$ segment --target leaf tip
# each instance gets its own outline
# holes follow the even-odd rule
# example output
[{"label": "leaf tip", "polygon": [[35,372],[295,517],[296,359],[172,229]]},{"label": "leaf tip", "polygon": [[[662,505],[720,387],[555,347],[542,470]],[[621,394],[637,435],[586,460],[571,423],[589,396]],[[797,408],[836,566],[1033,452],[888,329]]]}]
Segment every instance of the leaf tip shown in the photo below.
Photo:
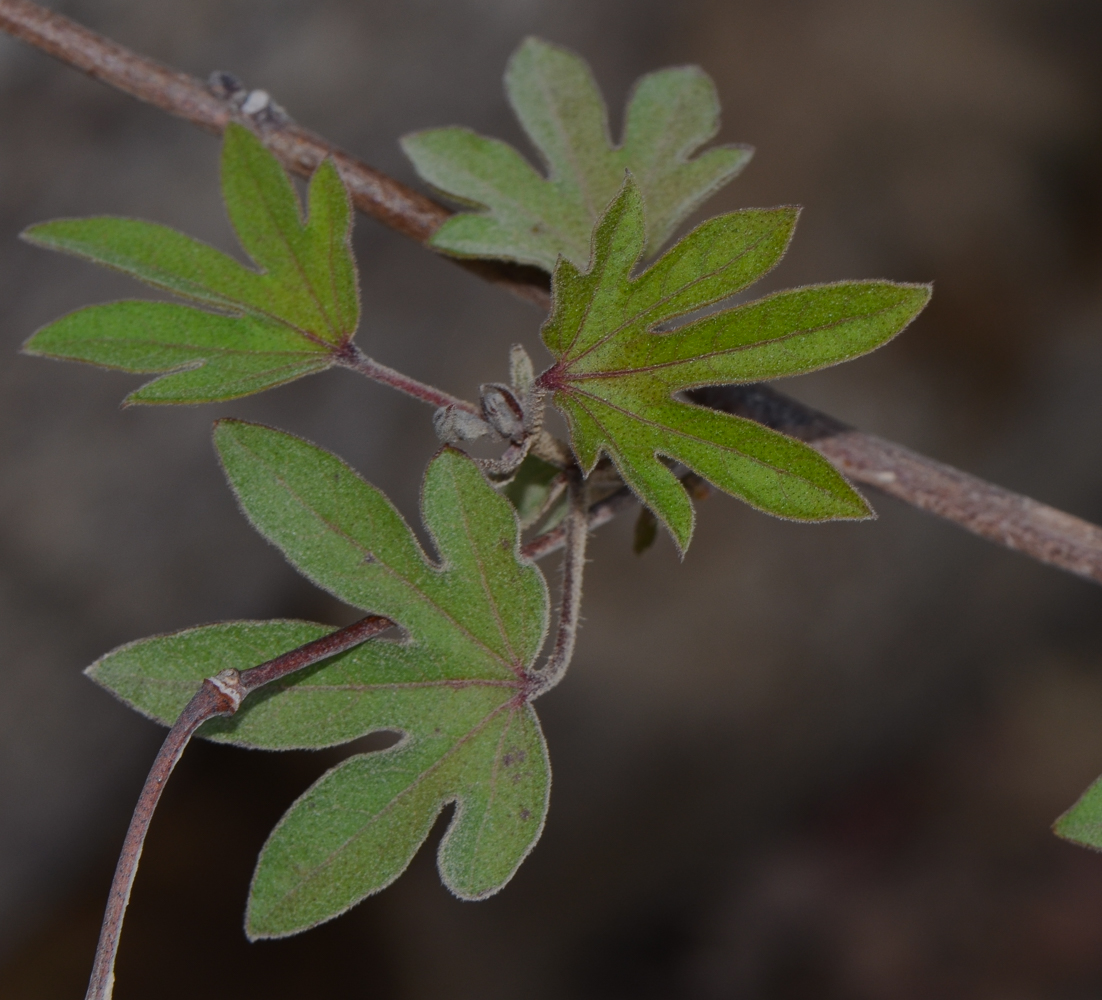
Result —
[{"label": "leaf tip", "polygon": [[1055,820],[1051,827],[1052,833],[1060,839],[1091,850],[1098,851],[1102,850],[1102,831],[1097,822],[1090,822],[1079,815],[1078,803]]},{"label": "leaf tip", "polygon": [[223,143],[234,143],[251,140],[259,142],[255,134],[247,127],[235,121],[230,121],[225,128],[223,135]]},{"label": "leaf tip", "polygon": [[524,55],[557,51],[566,52],[567,50],[536,35],[527,35],[521,41],[510,58],[510,62]]},{"label": "leaf tip", "polygon": [[44,246],[48,245],[46,241],[42,239],[42,232],[50,223],[35,223],[25,228],[18,234],[18,238],[33,245],[40,246]]},{"label": "leaf tip", "polygon": [[934,288],[933,282],[921,283],[899,282],[891,282],[900,294],[900,304],[904,304],[912,310],[911,316],[908,323],[920,313],[931,300]]},{"label": "leaf tip", "polygon": [[249,423],[238,418],[226,417],[213,420],[212,427],[212,434],[216,439],[229,434],[239,426]]},{"label": "leaf tip", "polygon": [[257,918],[254,907],[254,895],[256,888],[256,873],[254,873],[253,885],[250,886],[250,893],[246,908],[243,928],[246,939],[251,943],[262,941],[283,939],[297,935],[313,928],[326,921],[323,920],[289,927],[265,921],[263,917]]},{"label": "leaf tip", "polygon": [[668,518],[660,511],[654,511],[658,518],[666,528],[675,544],[680,561],[684,561],[695,530],[695,509],[691,502],[687,500],[688,512],[687,524],[683,519],[678,519],[677,523]]},{"label": "leaf tip", "polygon": [[1102,779],[1098,779],[1086,789],[1076,802],[1055,820],[1051,828],[1054,834],[1061,839],[1095,850],[1102,850],[1102,804],[1100,798]]},{"label": "leaf tip", "polygon": [[250,905],[247,907],[243,929],[246,939],[251,943],[255,943],[259,941],[285,936],[266,932],[255,924],[252,917],[251,906],[251,900]]}]

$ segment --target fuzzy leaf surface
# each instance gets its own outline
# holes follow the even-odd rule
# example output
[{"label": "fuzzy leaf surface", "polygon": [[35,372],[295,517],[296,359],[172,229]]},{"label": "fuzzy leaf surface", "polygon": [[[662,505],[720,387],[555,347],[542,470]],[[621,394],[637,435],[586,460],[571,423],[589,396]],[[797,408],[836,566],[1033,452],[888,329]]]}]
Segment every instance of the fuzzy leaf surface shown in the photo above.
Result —
[{"label": "fuzzy leaf surface", "polygon": [[659,332],[660,326],[738,293],[774,266],[785,250],[796,220],[795,209],[743,210],[705,221],[636,278],[631,274],[643,255],[645,240],[643,199],[630,178],[597,227],[589,271],[561,259],[553,278],[553,309],[541,332],[557,362],[538,380],[567,418],[575,453],[586,470],[592,470],[603,451],[613,460],[624,480],[667,526],[682,550],[688,546],[693,526],[693,510],[686,492],[660,456],[683,464],[719,488],[780,517],[808,520],[868,517],[867,504],[821,456],[806,445],[751,421],[686,403],[673,394],[696,386],[751,382],[811,371],[865,354],[895,336],[926,305],[929,287],[873,281],[812,286],[786,291],[684,323],[671,332]]},{"label": "fuzzy leaf surface", "polygon": [[231,123],[226,132],[222,156],[222,195],[236,235],[257,269],[247,267],[217,249],[163,225],[125,218],[107,217],[56,220],[30,227],[23,235],[31,243],[80,256],[128,274],[157,289],[174,294],[194,305],[132,301],[85,307],[41,328],[24,346],[27,353],[87,362],[130,372],[167,373],[128,396],[128,403],[199,403],[245,396],[330,367],[335,352],[348,345],[360,319],[357,277],[350,243],[351,209],[346,190],[332,162],[326,161],[315,171],[308,189],[308,217],[304,222],[295,189],[277,160],[249,130]]},{"label": "fuzzy leaf surface", "polygon": [[548,170],[545,178],[512,146],[459,127],[428,130],[403,137],[402,147],[422,178],[449,198],[480,210],[452,216],[431,238],[431,245],[457,256],[507,259],[552,270],[560,254],[581,268],[588,260],[592,227],[622,185],[626,169],[636,177],[647,207],[647,248],[655,254],[681,221],[743,168],[753,152],[748,147],[717,147],[690,158],[719,131],[719,105],[713,81],[698,67],[669,68],[639,79],[627,106],[621,145],[612,145],[606,106],[586,62],[573,53],[535,38],[528,38],[511,57],[504,79],[509,102]]},{"label": "fuzzy leaf surface", "polygon": [[246,927],[253,938],[287,936],[331,918],[390,883],[404,870],[446,803],[457,802],[457,813],[439,850],[439,868],[445,884],[461,898],[480,899],[500,889],[532,848],[543,826],[551,775],[540,725],[527,698],[527,675],[544,640],[548,615],[547,588],[538,568],[520,556],[518,520],[509,502],[491,487],[472,460],[452,449],[444,449],[428,467],[423,488],[422,517],[441,561],[432,562],[388,499],[332,454],[290,435],[252,424],[224,420],[216,426],[215,443],[232,487],[251,522],[305,575],[349,604],[392,618],[407,633],[403,642],[372,641],[288,681],[271,700],[271,719],[244,719],[242,728],[223,737],[260,746],[262,726],[285,746],[324,745],[380,729],[399,732],[403,739],[389,750],[353,757],[321,778],[286,813],[261,853],[250,897]]}]

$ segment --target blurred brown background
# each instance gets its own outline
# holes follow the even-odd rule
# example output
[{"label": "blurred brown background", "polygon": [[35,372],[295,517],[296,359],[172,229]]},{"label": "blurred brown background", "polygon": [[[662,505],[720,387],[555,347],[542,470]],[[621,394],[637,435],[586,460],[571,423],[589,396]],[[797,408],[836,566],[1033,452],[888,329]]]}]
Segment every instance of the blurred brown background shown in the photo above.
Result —
[{"label": "blurred brown background", "polygon": [[[152,831],[121,949],[118,1000],[148,997],[611,998],[1078,998],[1102,995],[1102,858],[1054,839],[1048,825],[1102,769],[1102,591],[875,495],[877,523],[813,528],[767,519],[722,496],[701,504],[697,537],[683,565],[666,538],[641,560],[630,553],[630,517],[594,538],[584,632],[569,682],[540,704],[556,774],[544,839],[505,892],[481,905],[454,901],[435,878],[432,839],[400,882],[339,920],[291,941],[248,946],[239,928],[254,856],[283,809],[340,754],[274,756],[196,745],[177,772]],[[414,180],[395,143],[403,131],[458,122],[519,142],[499,84],[506,56],[527,32],[576,48],[590,60],[617,119],[632,79],[659,66],[697,61],[715,77],[725,110],[722,140],[754,143],[756,160],[708,209],[796,202],[806,207],[793,249],[768,286],[855,277],[936,281],[933,305],[899,340],[874,356],[784,387],[841,418],[1100,523],[1102,517],[1102,7],[1096,0],[451,0],[100,0],[54,4],[95,29],[199,76],[224,68],[271,92],[297,119],[407,182]],[[342,624],[351,614],[295,576],[237,513],[208,443],[211,419],[225,413],[271,422],[330,446],[390,494],[410,519],[433,439],[427,410],[347,373],[331,373],[222,408],[118,410],[134,378],[15,354],[35,327],[81,304],[144,293],[127,280],[17,242],[24,225],[55,216],[112,213],[156,219],[231,249],[217,188],[217,141],[0,37],[0,995],[9,1000],[82,996],[115,853],[160,732],[92,686],[79,671],[111,646],[149,634],[228,617],[302,616]],[[355,230],[365,304],[359,342],[380,359],[464,396],[504,373],[507,344],[520,339],[539,357],[539,313],[361,218]]]}]

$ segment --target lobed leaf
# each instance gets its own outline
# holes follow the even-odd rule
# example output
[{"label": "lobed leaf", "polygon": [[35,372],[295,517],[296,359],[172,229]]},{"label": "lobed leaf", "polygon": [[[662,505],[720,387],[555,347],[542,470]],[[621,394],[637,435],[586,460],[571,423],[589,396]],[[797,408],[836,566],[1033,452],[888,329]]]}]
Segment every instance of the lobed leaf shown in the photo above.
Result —
[{"label": "lobed leaf", "polygon": [[348,604],[397,620],[423,646],[447,651],[447,663],[426,661],[420,669],[456,679],[473,670],[480,675],[491,667],[499,678],[511,679],[533,659],[542,644],[546,626],[546,586],[537,567],[519,558],[516,517],[509,503],[491,488],[473,461],[454,449],[444,449],[427,469],[422,496],[424,522],[442,558],[439,565],[430,562],[401,516],[384,496],[335,456],[296,437],[255,424],[223,419],[216,425],[215,443],[228,478],[249,520],[306,576]]},{"label": "lobed leaf", "polygon": [[547,586],[536,567],[519,556],[519,525],[510,504],[489,485],[471,458],[447,448],[430,463],[423,490],[423,520],[441,559],[432,563],[390,501],[334,456],[295,437],[252,424],[224,420],[216,426],[215,441],[230,483],[250,520],[303,573],[345,601],[396,620],[408,634],[404,643],[373,642],[298,684],[337,687],[324,695],[287,692],[312,702],[322,714],[355,714],[373,727],[404,733],[399,746],[342,764],[303,796],[273,833],[260,858],[249,905],[248,928],[252,937],[284,936],[333,916],[399,876],[447,801],[459,803],[451,832],[440,848],[440,870],[446,885],[463,898],[479,898],[500,888],[531,849],[543,824],[550,778],[538,722],[527,702],[527,674],[544,640],[548,614]]},{"label": "lobed leaf", "polygon": [[434,719],[437,725],[387,751],[353,757],[327,773],[289,809],[264,846],[251,888],[245,926],[251,939],[288,936],[340,914],[369,894],[381,890],[405,870],[445,803],[456,802],[456,813],[438,850],[438,867],[444,884],[461,899],[476,900],[496,893],[510,879],[542,833],[550,787],[550,770],[543,736],[531,705],[504,703],[487,712],[484,706],[454,705]]},{"label": "lobed leaf", "polygon": [[308,188],[308,217],[304,222],[293,186],[276,159],[250,131],[233,123],[227,128],[222,155],[222,184],[225,203],[238,238],[259,270],[250,269],[218,250],[167,227],[143,221],[109,217],[57,220],[30,227],[22,236],[32,243],[79,256],[128,274],[149,285],[194,303],[189,305],[128,301],[82,308],[40,329],[24,346],[26,353],[83,361],[130,372],[167,373],[128,396],[127,403],[196,403],[234,398],[257,392],[331,366],[335,353],[348,345],[358,324],[359,304],[355,266],[350,244],[351,207],[342,182],[331,160],[321,164]]},{"label": "lobed leaf", "polygon": [[613,147],[605,105],[587,64],[576,54],[531,37],[512,55],[505,76],[506,92],[513,109],[549,172],[545,179],[512,146],[459,127],[428,130],[403,137],[401,146],[422,178],[446,196],[479,210],[453,216],[431,237],[430,245],[459,256],[503,258],[552,270],[560,255],[582,268],[588,260],[591,228],[620,188],[627,169],[636,177],[647,207],[646,246],[655,254],[676,228],[701,202],[734,177],[749,160],[749,147],[718,146],[691,160],[692,155],[718,132],[719,106],[713,83],[699,67],[671,68],[647,75],[637,83],[627,107],[621,145]]},{"label": "lobed leaf", "polygon": [[808,372],[867,353],[896,335],[926,305],[929,287],[880,281],[814,286],[787,291],[687,322],[669,333],[658,328],[738,293],[773,267],[786,249],[797,217],[794,208],[737,211],[704,222],[636,278],[631,274],[643,256],[646,237],[642,194],[630,177],[595,229],[591,264],[585,273],[567,259],[560,260],[553,278],[553,309],[541,333],[556,362],[539,380],[568,419],[574,450],[585,470],[592,470],[603,451],[614,461],[623,479],[665,524],[683,551],[690,542],[694,520],[691,502],[664,458],[688,467],[721,489],[780,517],[808,520],[869,517],[867,504],[823,458],[804,444],[750,421],[687,403],[674,393],[702,385],[747,382]]},{"label": "lobed leaf", "polygon": [[[396,732],[401,740],[388,750],[353,756],[326,774],[289,809],[261,852],[250,896],[246,929],[251,938],[288,936],[332,918],[400,876],[446,804],[455,802],[457,811],[438,852],[443,883],[462,898],[480,899],[501,889],[533,847],[544,824],[551,782],[546,747],[530,698],[529,672],[544,640],[548,617],[547,587],[537,567],[520,556],[518,520],[508,501],[494,490],[470,458],[446,448],[428,465],[422,497],[423,520],[441,559],[432,561],[386,497],[333,455],[296,437],[265,427],[228,420],[217,423],[214,440],[231,485],[249,519],[302,572],[347,602],[393,619],[405,634],[400,641],[376,639],[269,685],[248,698],[234,718],[210,720],[201,731],[206,738],[271,750],[331,746],[379,731]],[[270,621],[215,624],[128,644],[100,659],[87,670],[93,679],[148,716],[170,725],[204,678],[226,667],[246,669],[326,633],[326,627],[304,622]]]}]

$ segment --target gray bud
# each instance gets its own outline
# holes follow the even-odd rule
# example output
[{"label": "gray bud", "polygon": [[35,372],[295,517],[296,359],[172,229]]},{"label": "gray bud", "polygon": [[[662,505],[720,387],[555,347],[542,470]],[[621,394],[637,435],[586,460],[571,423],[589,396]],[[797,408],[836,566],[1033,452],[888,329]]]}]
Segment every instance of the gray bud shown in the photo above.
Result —
[{"label": "gray bud", "polygon": [[529,396],[533,390],[535,379],[534,367],[530,357],[522,345],[514,343],[510,350],[510,380],[513,387],[522,398]]},{"label": "gray bud", "polygon": [[499,383],[488,383],[479,387],[484,418],[501,436],[510,440],[518,441],[524,437],[525,429],[525,409],[511,388]]},{"label": "gray bud", "polygon": [[476,415],[453,405],[448,405],[435,411],[433,418],[434,429],[439,439],[447,444],[473,440],[492,435],[493,431],[490,425]]}]

